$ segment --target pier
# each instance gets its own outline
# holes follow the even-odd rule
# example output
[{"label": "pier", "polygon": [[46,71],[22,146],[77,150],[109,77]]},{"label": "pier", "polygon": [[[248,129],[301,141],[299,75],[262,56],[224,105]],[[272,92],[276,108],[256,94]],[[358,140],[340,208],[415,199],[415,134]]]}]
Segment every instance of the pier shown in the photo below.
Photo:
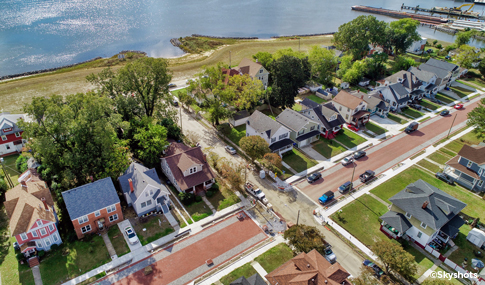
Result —
[{"label": "pier", "polygon": [[392,10],[381,8],[370,7],[368,6],[356,5],[358,6],[352,6],[352,10],[360,11],[377,14],[384,15],[397,18],[411,18],[419,21],[424,24],[433,25],[438,25],[443,24],[448,22],[448,19],[434,16],[430,16],[413,13],[409,13]]},{"label": "pier", "polygon": [[405,6],[404,3],[401,7],[401,10],[411,10],[417,12],[423,12],[427,13],[434,14],[434,13],[447,15],[457,17],[471,18],[478,19],[482,19],[478,12],[457,11],[452,9],[453,8],[447,8],[435,7],[431,9],[423,8],[419,7],[419,5],[415,7],[409,6]]}]

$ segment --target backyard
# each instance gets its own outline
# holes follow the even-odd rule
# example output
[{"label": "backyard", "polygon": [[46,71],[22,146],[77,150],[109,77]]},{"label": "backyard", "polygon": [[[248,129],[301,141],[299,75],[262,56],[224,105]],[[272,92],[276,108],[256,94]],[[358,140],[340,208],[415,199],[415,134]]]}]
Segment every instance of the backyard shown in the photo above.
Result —
[{"label": "backyard", "polygon": [[465,239],[471,230],[470,226],[465,224],[461,227],[457,237],[453,240],[455,244],[459,247],[459,250],[454,250],[449,257],[450,260],[461,266],[465,258],[469,259],[468,260],[468,264],[465,269],[471,272],[475,272],[471,265],[471,261],[474,257],[484,261],[484,258],[479,258],[475,256],[474,252],[479,251],[483,251]]},{"label": "backyard", "polygon": [[295,149],[291,151],[286,152],[283,156],[283,161],[287,164],[298,173],[303,171],[316,165],[317,163],[315,160],[307,158],[306,156],[299,151]]},{"label": "backyard", "polygon": [[18,178],[21,173],[19,173],[16,167],[16,160],[19,156],[19,154],[14,154],[16,155],[11,155],[4,157],[4,161],[3,164],[5,168],[5,170],[10,177],[15,186],[16,185],[20,182],[18,182]]},{"label": "backyard", "polygon": [[353,132],[347,129],[343,128],[342,128],[341,132],[340,130],[335,139],[344,145],[348,148],[353,148],[367,141],[367,140]]},{"label": "backyard", "polygon": [[175,231],[174,230],[164,215],[153,215],[148,217],[140,217],[130,218],[130,222],[132,225],[142,245],[145,245],[154,241]]},{"label": "backyard", "polygon": [[329,140],[322,137],[320,137],[320,139],[312,144],[312,148],[326,158],[329,159],[334,156],[346,151],[346,150],[343,146],[338,143],[333,141],[334,140]]}]

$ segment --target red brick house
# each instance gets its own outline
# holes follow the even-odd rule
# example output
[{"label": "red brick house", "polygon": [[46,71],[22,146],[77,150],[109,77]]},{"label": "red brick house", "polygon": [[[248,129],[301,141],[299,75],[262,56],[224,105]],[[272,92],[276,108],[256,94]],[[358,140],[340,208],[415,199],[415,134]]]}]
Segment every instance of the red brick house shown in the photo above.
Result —
[{"label": "red brick house", "polygon": [[22,139],[22,135],[23,131],[17,125],[17,121],[20,119],[26,119],[26,116],[23,114],[11,114],[7,112],[3,113],[0,113],[0,156],[6,156],[12,154],[19,153],[24,145],[25,141]]},{"label": "red brick house", "polygon": [[58,232],[58,219],[54,207],[54,203],[49,189],[43,181],[33,174],[35,170],[29,169],[19,177],[19,184],[5,193],[5,200],[4,204],[9,221],[9,225],[10,231],[20,246],[22,253],[29,255],[37,250],[49,250],[53,244],[61,244],[62,240]]},{"label": "red brick house", "polygon": [[75,229],[77,235],[79,239],[83,238],[86,234],[101,232],[123,220],[123,216],[119,198],[111,178],[109,177],[66,191],[61,192],[70,217]]}]

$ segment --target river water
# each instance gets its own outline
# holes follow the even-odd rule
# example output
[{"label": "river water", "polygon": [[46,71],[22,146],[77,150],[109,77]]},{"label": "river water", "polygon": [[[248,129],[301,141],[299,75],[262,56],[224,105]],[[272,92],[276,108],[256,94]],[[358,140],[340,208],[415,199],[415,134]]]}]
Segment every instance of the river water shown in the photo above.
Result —
[{"label": "river water", "polygon": [[[30,0],[0,0],[0,76],[76,63],[99,56],[106,57],[111,56],[123,50],[141,50],[154,57],[170,57],[182,55],[182,51],[169,43],[170,38],[187,36],[195,33],[199,34],[221,36],[251,36],[263,38],[279,35],[308,34],[337,31],[340,25],[364,13],[350,10],[352,5],[364,5],[399,10],[403,0],[236,0]],[[430,8],[434,6],[458,6],[463,3],[448,0],[405,0],[406,5]],[[453,36],[443,33],[434,31],[426,27],[420,27],[420,32],[423,36],[453,42]],[[388,21],[395,20],[386,16],[375,15],[378,19]],[[485,6],[475,6],[474,11],[483,11]]]}]

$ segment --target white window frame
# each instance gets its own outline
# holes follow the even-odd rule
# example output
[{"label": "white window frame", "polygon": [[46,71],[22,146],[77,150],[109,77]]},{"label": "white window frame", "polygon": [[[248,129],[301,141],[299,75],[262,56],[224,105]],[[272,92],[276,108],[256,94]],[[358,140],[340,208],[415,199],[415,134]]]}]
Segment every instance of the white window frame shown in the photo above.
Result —
[{"label": "white window frame", "polygon": [[422,234],[422,232],[418,231],[417,237],[420,238],[421,238]]},{"label": "white window frame", "polygon": [[49,226],[49,230],[50,232],[54,231],[54,227],[53,224],[49,224],[48,228]]},{"label": "white window frame", "polygon": [[112,206],[108,206],[107,209],[107,213],[110,213],[116,211],[116,205],[110,205]]},{"label": "white window frame", "polygon": [[40,232],[41,236],[46,235],[47,235],[47,232],[45,228],[40,228]]},{"label": "white window frame", "polygon": [[304,134],[305,130],[303,129],[299,131],[298,134],[299,135]]},{"label": "white window frame", "polygon": [[467,166],[467,168],[471,168],[473,165],[473,161],[468,161]]},{"label": "white window frame", "polygon": [[38,235],[36,231],[35,230],[31,232],[33,237],[38,237]]},{"label": "white window frame", "polygon": [[81,228],[81,230],[83,234],[91,231],[92,229],[90,224],[87,225]]},{"label": "white window frame", "polygon": [[406,211],[405,216],[407,219],[411,219],[412,215],[407,212]]},{"label": "white window frame", "polygon": [[36,246],[40,248],[43,248],[44,247],[42,241],[40,240],[36,240],[38,241],[34,241],[36,242]]},{"label": "white window frame", "polygon": [[[311,126],[310,129],[310,131],[314,130],[315,126]],[[312,118],[313,120],[313,115]]]},{"label": "white window frame", "polygon": [[146,202],[147,206],[148,206],[152,205],[152,201],[151,200],[147,200]]},{"label": "white window frame", "polygon": [[271,138],[271,143],[274,143],[276,141],[276,137],[272,137],[274,138]]},{"label": "white window frame", "polygon": [[150,196],[154,195],[153,194],[153,189],[151,189],[150,192]]},{"label": "white window frame", "polygon": [[100,211],[98,210],[99,211],[95,211],[95,217],[101,216],[100,215]]},{"label": "white window frame", "polygon": [[85,223],[89,221],[89,219],[87,215],[83,216],[78,218],[78,222],[80,225]]},{"label": "white window frame", "polygon": [[20,138],[21,136],[20,132],[16,132],[15,135],[18,139],[19,136]]},{"label": "white window frame", "polygon": [[42,226],[42,222],[41,221],[38,221],[36,222],[37,226],[40,226],[38,227]]},{"label": "white window frame", "polygon": [[109,216],[109,220],[110,222],[114,222],[114,221],[118,220],[119,216],[118,218],[118,214],[113,214],[115,215]]},{"label": "white window frame", "polygon": [[261,68],[259,73],[263,73],[263,68],[262,70]]},{"label": "white window frame", "polygon": [[484,182],[483,180],[479,180],[477,184],[479,186],[477,187],[482,187],[482,186]]},{"label": "white window frame", "polygon": [[428,228],[427,227],[427,225],[423,222],[419,225],[424,229]]},{"label": "white window frame", "polygon": [[51,244],[52,246],[52,241],[48,238],[47,238],[44,240],[45,242],[46,247],[50,246]]},{"label": "white window frame", "polygon": [[58,235],[57,234],[53,234],[55,235],[52,235],[54,243],[58,241],[59,239]]},{"label": "white window frame", "polygon": [[147,203],[145,202],[143,202],[140,204],[141,208],[145,208],[147,205]]},{"label": "white window frame", "polygon": [[7,136],[6,135],[2,135],[2,137],[1,135],[2,141],[6,141],[7,140]]},{"label": "white window frame", "polygon": [[21,233],[20,236],[21,240],[23,241],[28,239],[28,237],[26,233]]}]

